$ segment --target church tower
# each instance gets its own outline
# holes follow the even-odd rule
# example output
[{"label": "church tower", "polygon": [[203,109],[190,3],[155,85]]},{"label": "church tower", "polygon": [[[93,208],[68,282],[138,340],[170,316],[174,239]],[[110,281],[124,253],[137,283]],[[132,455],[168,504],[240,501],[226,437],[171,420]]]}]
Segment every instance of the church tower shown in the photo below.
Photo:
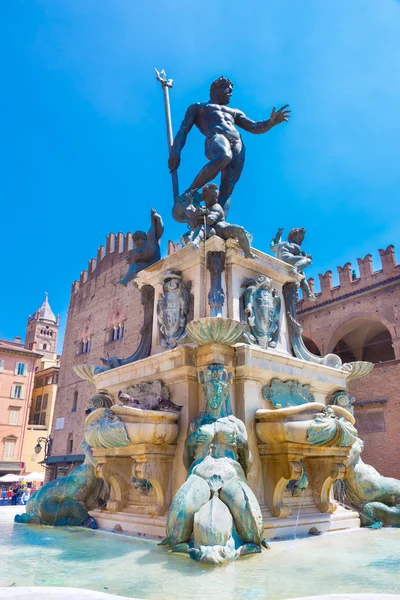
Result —
[{"label": "church tower", "polygon": [[[56,358],[56,353],[59,323],[59,316],[55,317],[48,301],[48,295],[46,292],[44,301],[38,310],[33,315],[28,317],[28,321],[25,340],[25,347],[28,349],[35,349],[41,353],[47,358]],[[34,345],[36,342],[36,348]]]}]

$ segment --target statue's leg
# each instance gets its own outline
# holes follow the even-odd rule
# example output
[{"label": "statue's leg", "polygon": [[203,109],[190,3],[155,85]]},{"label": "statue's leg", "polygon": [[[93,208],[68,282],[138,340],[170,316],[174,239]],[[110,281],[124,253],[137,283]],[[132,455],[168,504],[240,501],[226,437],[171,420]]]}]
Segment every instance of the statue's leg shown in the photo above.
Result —
[{"label": "statue's leg", "polygon": [[211,181],[229,164],[232,159],[232,153],[229,141],[222,134],[216,134],[211,137],[206,139],[205,146],[206,155],[210,162],[205,165],[189,187],[187,191],[195,191],[200,189],[207,183]]},{"label": "statue's leg", "polygon": [[195,475],[190,475],[186,482],[179,489],[172,502],[169,512],[167,522],[167,538],[169,543],[172,548],[178,544],[188,542],[192,534],[193,530],[194,516],[200,509],[210,498],[210,488],[207,482],[203,479]]},{"label": "statue's leg", "polygon": [[129,282],[135,277],[137,269],[135,264],[131,264],[133,265],[130,265],[128,270],[126,274],[123,279],[120,280],[115,284],[121,286],[126,287]]},{"label": "statue's leg", "polygon": [[225,223],[217,224],[216,229],[219,236],[226,240],[229,239],[233,239],[237,240],[241,248],[244,253],[246,258],[257,258],[251,251],[249,240],[245,229],[241,226],[237,225],[233,225]]},{"label": "statue's leg", "polygon": [[225,213],[225,217],[227,217],[229,212],[231,197],[233,190],[241,175],[243,169],[245,158],[245,146],[240,139],[237,143],[232,146],[232,159],[228,165],[223,170],[221,174],[221,179],[219,199],[219,203],[223,208]]},{"label": "statue's leg", "polygon": [[220,492],[220,499],[227,505],[231,512],[234,519],[236,529],[243,542],[248,543],[253,543],[260,545],[263,538],[263,520],[260,508],[257,500],[254,494],[246,482],[233,478],[225,484]]}]

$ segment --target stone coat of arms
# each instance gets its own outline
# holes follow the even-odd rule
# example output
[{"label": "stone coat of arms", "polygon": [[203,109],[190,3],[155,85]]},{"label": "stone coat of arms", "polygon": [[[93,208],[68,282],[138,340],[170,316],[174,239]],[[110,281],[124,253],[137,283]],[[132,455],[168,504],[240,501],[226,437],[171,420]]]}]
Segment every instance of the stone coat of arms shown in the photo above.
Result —
[{"label": "stone coat of arms", "polygon": [[180,272],[166,271],[163,277],[163,292],[160,296],[157,306],[157,312],[160,335],[160,345],[170,349],[176,347],[179,342],[185,335],[187,320],[191,298],[189,290],[192,282],[184,282]]},{"label": "stone coat of arms", "polygon": [[254,342],[263,348],[275,348],[279,339],[280,329],[280,322],[281,300],[276,289],[273,287],[271,278],[261,275],[256,278],[246,280],[242,285],[244,292],[242,297],[245,321],[246,327],[250,341]]}]

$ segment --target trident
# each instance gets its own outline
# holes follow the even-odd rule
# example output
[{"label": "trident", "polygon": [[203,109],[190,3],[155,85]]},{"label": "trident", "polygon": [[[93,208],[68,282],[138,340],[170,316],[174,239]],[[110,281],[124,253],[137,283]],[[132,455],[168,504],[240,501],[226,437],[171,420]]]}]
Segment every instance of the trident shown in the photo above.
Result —
[{"label": "trident", "polygon": [[[156,74],[157,80],[161,83],[164,97],[164,106],[166,122],[166,126],[168,149],[168,153],[170,154],[173,143],[173,138],[172,125],[170,105],[169,96],[169,88],[172,88],[173,79],[167,79],[167,77],[164,69],[159,72],[155,67],[154,69]],[[177,171],[176,170],[171,173],[172,181],[173,192],[174,202],[179,194],[179,190],[178,179]]]}]

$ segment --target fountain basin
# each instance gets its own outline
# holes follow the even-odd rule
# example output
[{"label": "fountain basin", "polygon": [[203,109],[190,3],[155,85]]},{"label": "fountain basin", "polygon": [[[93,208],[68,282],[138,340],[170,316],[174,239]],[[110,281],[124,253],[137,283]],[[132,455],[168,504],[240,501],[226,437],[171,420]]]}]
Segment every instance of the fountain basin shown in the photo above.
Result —
[{"label": "fountain basin", "polygon": [[[309,444],[308,439],[308,432],[313,422],[317,416],[321,414],[326,407],[323,403],[313,402],[302,405],[277,409],[261,409],[257,410],[255,415],[257,435],[261,442],[268,444],[272,444],[288,442],[293,443]],[[336,417],[344,419],[354,425],[355,421],[354,417],[346,410],[338,406],[330,406]]]},{"label": "fountain basin", "polygon": [[[129,440],[131,444],[144,444],[161,445],[172,444],[176,439],[178,435],[178,414],[169,412],[138,409],[133,407],[114,405],[111,410],[124,424]],[[98,409],[89,414],[86,420],[86,427],[101,417],[107,409]]]}]

